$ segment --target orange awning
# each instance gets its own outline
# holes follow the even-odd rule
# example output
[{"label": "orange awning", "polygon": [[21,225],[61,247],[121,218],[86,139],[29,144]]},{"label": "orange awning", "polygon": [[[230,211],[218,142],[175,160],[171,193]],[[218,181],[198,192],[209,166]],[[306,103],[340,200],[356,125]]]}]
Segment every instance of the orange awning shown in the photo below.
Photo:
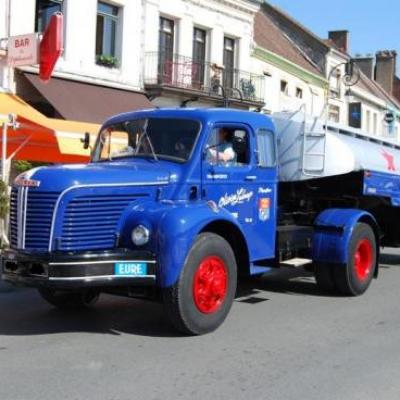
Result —
[{"label": "orange awning", "polygon": [[[16,130],[8,127],[7,157],[11,157],[16,160],[23,160],[54,163],[63,163],[86,162],[89,160],[90,150],[84,150],[81,141],[85,132],[89,132],[92,136],[93,143],[99,129],[99,125],[71,121],[52,119],[45,116],[36,110],[17,96],[5,93],[0,93],[0,123],[7,119],[10,113],[15,114],[17,118],[18,126]],[[2,136],[0,134],[0,144],[2,140]]]}]

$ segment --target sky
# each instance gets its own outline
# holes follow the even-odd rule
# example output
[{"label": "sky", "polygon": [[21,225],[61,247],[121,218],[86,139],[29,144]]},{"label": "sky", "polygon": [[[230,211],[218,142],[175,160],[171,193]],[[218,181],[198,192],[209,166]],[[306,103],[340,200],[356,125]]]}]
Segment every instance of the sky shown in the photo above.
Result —
[{"label": "sky", "polygon": [[335,0],[331,1],[323,0],[269,0],[271,4],[278,6],[322,38],[327,38],[329,30],[350,30],[350,51],[352,55],[361,54],[361,55],[374,54],[379,50],[397,50],[399,57],[397,69],[400,74],[400,0]]}]

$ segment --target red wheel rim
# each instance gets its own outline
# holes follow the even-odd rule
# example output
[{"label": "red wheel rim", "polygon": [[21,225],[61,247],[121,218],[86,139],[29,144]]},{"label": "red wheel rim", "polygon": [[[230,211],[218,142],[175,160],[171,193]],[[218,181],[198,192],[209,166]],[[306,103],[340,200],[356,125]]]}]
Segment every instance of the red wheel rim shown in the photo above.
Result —
[{"label": "red wheel rim", "polygon": [[371,242],[367,239],[359,240],[354,257],[354,262],[355,270],[357,278],[361,281],[365,281],[368,277],[372,271],[373,255],[373,248]]},{"label": "red wheel rim", "polygon": [[227,269],[224,262],[221,258],[214,256],[209,256],[201,262],[194,276],[193,289],[193,294],[194,302],[199,311],[205,314],[209,314],[214,313],[220,309],[227,295],[228,279]]}]

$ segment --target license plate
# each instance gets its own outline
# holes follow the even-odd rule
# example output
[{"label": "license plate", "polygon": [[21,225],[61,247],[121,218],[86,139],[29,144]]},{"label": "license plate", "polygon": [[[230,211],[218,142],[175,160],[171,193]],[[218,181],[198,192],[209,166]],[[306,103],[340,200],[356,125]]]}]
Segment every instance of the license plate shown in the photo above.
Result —
[{"label": "license plate", "polygon": [[117,276],[128,276],[135,277],[146,276],[147,274],[147,265],[146,263],[134,262],[122,262],[120,263],[115,263],[114,274]]}]

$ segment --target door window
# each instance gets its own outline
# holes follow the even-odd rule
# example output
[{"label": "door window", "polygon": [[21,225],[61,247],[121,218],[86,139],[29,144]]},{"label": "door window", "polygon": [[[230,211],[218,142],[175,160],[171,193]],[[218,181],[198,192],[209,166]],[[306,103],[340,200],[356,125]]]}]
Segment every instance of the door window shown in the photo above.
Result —
[{"label": "door window", "polygon": [[193,65],[192,78],[194,86],[202,87],[204,84],[205,70],[206,45],[206,39],[207,35],[206,31],[198,28],[194,28],[193,39]]},{"label": "door window", "polygon": [[207,146],[207,160],[210,164],[228,167],[242,167],[248,165],[250,161],[249,140],[249,136],[247,131],[241,128],[227,127],[221,127],[214,129],[209,139]]},{"label": "door window", "polygon": [[235,39],[230,38],[228,37],[224,37],[224,50],[223,54],[224,70],[224,88],[229,89],[234,88],[234,78],[235,56]]},{"label": "door window", "polygon": [[159,79],[160,83],[171,83],[172,79],[173,71],[174,45],[174,36],[175,24],[173,20],[167,19],[162,17],[160,18],[159,37],[159,60],[158,67]]}]

